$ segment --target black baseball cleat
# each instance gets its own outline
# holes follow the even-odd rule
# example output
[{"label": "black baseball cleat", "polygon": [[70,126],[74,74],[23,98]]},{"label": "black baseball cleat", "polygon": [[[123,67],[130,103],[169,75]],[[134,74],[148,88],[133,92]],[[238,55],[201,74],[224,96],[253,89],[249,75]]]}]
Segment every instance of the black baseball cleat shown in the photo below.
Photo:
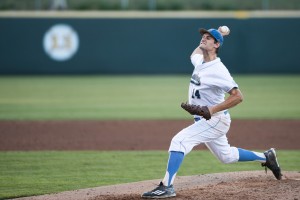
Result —
[{"label": "black baseball cleat", "polygon": [[279,164],[277,160],[276,153],[274,148],[272,148],[264,152],[264,154],[266,157],[266,162],[261,165],[264,166],[267,173],[267,168],[269,168],[273,173],[277,180],[281,180],[282,176],[280,166],[279,168]]},{"label": "black baseball cleat", "polygon": [[149,199],[162,198],[160,199],[164,198],[175,197],[176,195],[175,191],[173,187],[173,185],[168,186],[164,186],[162,182],[160,182],[160,184],[154,189],[152,191],[146,192],[140,196],[143,198],[147,198]]}]

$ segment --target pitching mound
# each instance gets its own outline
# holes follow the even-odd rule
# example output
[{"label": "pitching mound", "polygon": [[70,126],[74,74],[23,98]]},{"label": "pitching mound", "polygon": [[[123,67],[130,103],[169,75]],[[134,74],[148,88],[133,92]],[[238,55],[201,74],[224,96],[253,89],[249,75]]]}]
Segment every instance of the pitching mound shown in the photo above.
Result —
[{"label": "pitching mound", "polygon": [[[238,172],[222,173],[193,176],[177,176],[175,184],[175,188],[177,195],[174,199],[179,200],[204,200],[227,199],[225,200],[242,199],[257,199],[300,200],[300,172],[283,172],[283,180],[279,181],[275,179],[269,170],[267,175],[262,171],[250,171],[248,172]],[[151,181],[146,181],[124,184],[86,189],[65,192],[54,194],[23,198],[20,199],[26,200],[30,199],[35,200],[52,200],[67,199],[72,200],[76,199],[81,200],[130,200],[141,199],[140,197],[141,193],[151,190],[158,184],[160,180],[149,180]]]}]

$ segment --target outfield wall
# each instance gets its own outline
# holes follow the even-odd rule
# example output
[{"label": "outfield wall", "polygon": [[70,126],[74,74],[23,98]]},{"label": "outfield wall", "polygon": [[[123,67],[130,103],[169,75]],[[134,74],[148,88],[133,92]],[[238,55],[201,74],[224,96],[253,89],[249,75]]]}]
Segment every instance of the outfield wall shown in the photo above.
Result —
[{"label": "outfield wall", "polygon": [[[174,13],[169,15],[159,13],[127,15],[117,15],[110,12],[105,14],[101,13],[94,15],[71,14],[63,15],[59,13],[16,15],[10,13],[0,14],[0,74],[172,74],[191,73],[192,67],[189,58],[190,54],[199,43],[200,37],[198,31],[199,27],[209,28],[227,24],[231,29],[231,35],[225,38],[224,44],[219,55],[224,63],[232,73],[266,73],[279,74],[300,73],[300,59],[298,59],[299,50],[300,16],[296,15],[264,14],[258,15],[242,12],[233,14],[216,12],[209,17],[208,15]],[[53,27],[56,25],[65,25],[58,27]]]}]

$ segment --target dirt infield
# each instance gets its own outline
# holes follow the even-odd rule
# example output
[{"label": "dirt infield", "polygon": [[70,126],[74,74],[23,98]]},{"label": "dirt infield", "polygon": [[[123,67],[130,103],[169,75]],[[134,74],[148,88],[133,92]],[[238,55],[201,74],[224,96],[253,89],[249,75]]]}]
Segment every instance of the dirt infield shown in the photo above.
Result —
[{"label": "dirt infield", "polygon": [[[192,123],[191,121],[183,120],[167,120],[163,121],[0,121],[0,151],[31,150],[167,150],[171,139],[178,131]],[[228,200],[239,199],[255,199],[300,200],[300,172],[283,172],[284,178],[280,181],[275,180],[271,172],[266,175],[263,170],[255,172],[241,172],[181,177],[177,177],[175,183],[175,188],[177,192],[176,200],[186,200],[203,199],[207,200],[224,199]],[[251,149],[266,149],[273,147],[280,149],[300,149],[300,120],[234,120],[228,135],[229,140],[231,145]],[[69,199],[86,200],[131,200],[140,199],[140,193],[153,189],[160,180],[153,180],[141,182],[70,191],[55,194],[32,197],[19,198],[25,200],[61,200]],[[197,147],[197,149],[203,149],[204,145]]]},{"label": "dirt infield", "polygon": [[[0,151],[15,150],[167,150],[173,136],[182,129],[192,123],[192,121],[186,120],[165,120],[157,121],[154,120],[150,121],[0,121]],[[300,120],[233,120],[231,127],[227,135],[231,145],[251,149],[266,149],[273,147],[280,149],[300,149]],[[196,149],[203,149],[205,145],[201,145]]]}]

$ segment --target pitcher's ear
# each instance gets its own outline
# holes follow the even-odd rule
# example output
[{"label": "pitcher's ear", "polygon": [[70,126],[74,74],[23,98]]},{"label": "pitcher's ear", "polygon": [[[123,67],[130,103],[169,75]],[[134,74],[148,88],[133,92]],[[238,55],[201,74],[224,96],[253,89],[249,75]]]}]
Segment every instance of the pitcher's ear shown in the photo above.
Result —
[{"label": "pitcher's ear", "polygon": [[214,43],[214,47],[217,48],[221,47],[220,46],[220,44],[221,43],[218,42]]}]

